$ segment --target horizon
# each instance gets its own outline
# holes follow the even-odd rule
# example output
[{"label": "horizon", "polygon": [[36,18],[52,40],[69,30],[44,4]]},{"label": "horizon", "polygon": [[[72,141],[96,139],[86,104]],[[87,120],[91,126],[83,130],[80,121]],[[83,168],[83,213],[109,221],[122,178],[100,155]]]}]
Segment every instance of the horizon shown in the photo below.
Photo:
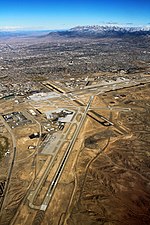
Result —
[{"label": "horizon", "polygon": [[53,29],[48,28],[42,29],[34,27],[33,28],[23,27],[0,27],[0,32],[44,32],[48,31],[46,32],[53,31],[51,32],[59,31],[63,31],[78,27],[90,27],[94,26],[105,27],[112,27],[129,28],[146,28],[150,29],[150,24],[144,25],[135,25],[131,24],[133,25],[127,24],[117,24],[105,23],[103,24],[95,24],[79,25],[72,27],[67,28]]},{"label": "horizon", "polygon": [[65,1],[58,0],[54,2],[53,1],[43,0],[42,2],[33,0],[28,0],[19,2],[16,0],[9,0],[1,2],[0,15],[0,30],[60,30],[69,29],[73,27],[79,26],[92,25],[108,25],[122,26],[120,25],[129,26],[150,26],[150,16],[149,12],[150,8],[150,3],[148,0],[142,1],[143,0],[132,1],[132,2],[128,0],[124,1],[114,0],[101,1],[95,0],[85,0],[81,1],[77,0],[75,1],[63,0]]}]

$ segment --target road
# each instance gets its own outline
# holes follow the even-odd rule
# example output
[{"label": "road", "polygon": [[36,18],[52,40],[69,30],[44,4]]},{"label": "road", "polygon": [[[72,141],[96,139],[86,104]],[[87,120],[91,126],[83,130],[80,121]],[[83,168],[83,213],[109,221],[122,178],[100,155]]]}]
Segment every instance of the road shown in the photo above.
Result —
[{"label": "road", "polygon": [[8,124],[4,119],[2,115],[0,115],[0,119],[1,121],[4,125],[10,134],[12,139],[13,149],[12,156],[12,160],[9,168],[6,182],[3,195],[4,197],[2,199],[0,207],[1,207],[0,210],[0,217],[1,219],[2,212],[5,205],[5,202],[7,194],[9,187],[12,174],[12,172],[15,160],[16,154],[16,140],[11,128],[10,128]]}]

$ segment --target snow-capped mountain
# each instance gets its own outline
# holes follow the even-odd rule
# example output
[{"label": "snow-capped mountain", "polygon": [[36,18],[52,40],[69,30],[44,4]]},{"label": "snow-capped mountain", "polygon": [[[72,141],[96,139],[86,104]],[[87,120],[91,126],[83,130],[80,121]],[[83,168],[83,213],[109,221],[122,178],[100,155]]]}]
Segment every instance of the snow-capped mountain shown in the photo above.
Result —
[{"label": "snow-capped mountain", "polygon": [[[88,37],[92,38],[99,37],[114,37],[127,36],[146,35],[150,35],[150,26],[140,27],[133,27],[115,26],[105,25],[107,26],[92,25],[94,26],[78,26],[65,31],[59,31],[54,34],[56,35],[68,37]],[[50,34],[52,34],[51,32]]]},{"label": "snow-capped mountain", "polygon": [[70,29],[70,30],[75,31],[87,31],[102,32],[108,31],[127,32],[133,32],[146,31],[150,31],[150,26],[140,27],[131,27],[115,26],[111,26],[105,25],[107,26],[101,26],[96,25],[92,26],[78,26]]},{"label": "snow-capped mountain", "polygon": [[71,29],[70,30],[70,31],[77,32],[96,34],[99,35],[97,34],[106,35],[115,35],[119,34],[117,35],[130,34],[145,34],[150,33],[150,27],[146,26],[148,27],[128,27],[112,26],[101,26],[95,25],[97,26],[78,26]]}]

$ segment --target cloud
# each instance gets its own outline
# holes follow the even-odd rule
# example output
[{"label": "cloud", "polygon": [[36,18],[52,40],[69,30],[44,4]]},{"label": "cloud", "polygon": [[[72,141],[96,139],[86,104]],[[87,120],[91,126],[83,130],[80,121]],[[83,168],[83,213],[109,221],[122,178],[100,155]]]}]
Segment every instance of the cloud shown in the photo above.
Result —
[{"label": "cloud", "polygon": [[120,23],[116,22],[106,22],[106,24],[114,25],[118,25]]},{"label": "cloud", "polygon": [[23,28],[19,26],[2,26],[1,28],[0,26],[0,30],[7,31],[13,31],[18,30]]},{"label": "cloud", "polygon": [[133,23],[131,22],[127,22],[126,25],[133,25]]},{"label": "cloud", "polygon": [[105,24],[110,25],[119,25],[119,23],[118,22],[108,21],[99,21],[100,24],[103,24],[107,25]]},{"label": "cloud", "polygon": [[1,28],[0,26],[0,31],[16,31],[31,30],[41,30],[48,29],[42,26],[34,27],[30,27],[16,26],[2,26]]}]

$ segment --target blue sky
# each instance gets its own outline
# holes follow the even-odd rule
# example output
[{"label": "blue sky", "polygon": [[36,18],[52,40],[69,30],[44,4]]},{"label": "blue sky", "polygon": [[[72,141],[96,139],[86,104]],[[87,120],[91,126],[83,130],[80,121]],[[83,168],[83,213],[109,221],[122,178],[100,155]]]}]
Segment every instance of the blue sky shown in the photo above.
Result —
[{"label": "blue sky", "polygon": [[0,28],[22,28],[29,29],[27,28],[40,29],[61,29],[70,28],[79,25],[90,25],[97,24],[114,23],[125,24],[130,23],[134,25],[145,25],[150,24],[150,0],[86,0],[40,0],[2,0],[0,3]]}]

